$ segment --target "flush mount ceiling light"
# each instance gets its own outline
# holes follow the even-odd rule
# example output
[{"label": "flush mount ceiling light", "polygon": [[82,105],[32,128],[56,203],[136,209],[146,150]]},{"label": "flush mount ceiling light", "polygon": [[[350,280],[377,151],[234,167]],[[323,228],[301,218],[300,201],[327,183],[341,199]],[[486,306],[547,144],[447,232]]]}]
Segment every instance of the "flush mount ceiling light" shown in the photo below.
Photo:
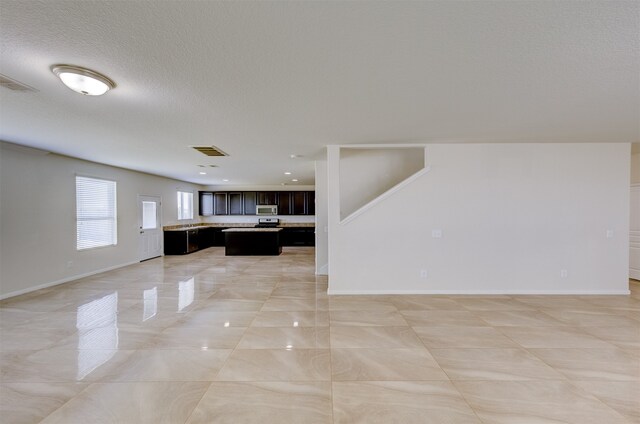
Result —
[{"label": "flush mount ceiling light", "polygon": [[97,96],[105,94],[109,90],[115,88],[116,84],[109,78],[95,71],[82,67],[70,65],[59,64],[51,67],[52,72],[61,79],[61,80],[67,87],[76,92],[85,95]]}]

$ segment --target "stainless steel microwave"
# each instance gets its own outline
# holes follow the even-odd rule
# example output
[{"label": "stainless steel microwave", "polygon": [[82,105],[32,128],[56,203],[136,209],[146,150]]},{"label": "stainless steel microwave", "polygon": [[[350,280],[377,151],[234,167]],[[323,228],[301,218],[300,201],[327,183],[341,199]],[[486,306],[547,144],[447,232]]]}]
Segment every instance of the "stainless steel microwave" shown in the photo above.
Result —
[{"label": "stainless steel microwave", "polygon": [[277,205],[257,205],[256,208],[256,215],[277,215]]}]

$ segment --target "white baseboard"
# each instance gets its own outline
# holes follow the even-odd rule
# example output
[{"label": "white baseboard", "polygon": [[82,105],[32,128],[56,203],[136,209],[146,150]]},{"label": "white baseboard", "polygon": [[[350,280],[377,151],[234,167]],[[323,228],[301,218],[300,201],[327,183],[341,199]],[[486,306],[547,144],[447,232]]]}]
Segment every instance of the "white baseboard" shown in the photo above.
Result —
[{"label": "white baseboard", "polygon": [[340,290],[333,290],[329,288],[327,295],[629,295],[631,291],[627,289],[617,290],[584,290],[562,291],[532,290],[434,290]]},{"label": "white baseboard", "polygon": [[2,300],[13,297],[39,290],[51,287],[62,284],[82,278],[113,270],[135,264],[139,263],[139,261],[130,262],[109,267],[97,270],[82,274],[66,277],[62,279],[51,282],[45,283],[37,286],[33,286],[28,288],[0,295],[0,300]]}]

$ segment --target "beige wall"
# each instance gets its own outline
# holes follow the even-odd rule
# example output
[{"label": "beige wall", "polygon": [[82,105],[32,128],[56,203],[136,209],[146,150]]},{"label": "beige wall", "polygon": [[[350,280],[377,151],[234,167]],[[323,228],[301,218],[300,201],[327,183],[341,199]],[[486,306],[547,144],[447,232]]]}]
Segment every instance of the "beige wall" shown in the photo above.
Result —
[{"label": "beige wall", "polygon": [[[177,223],[177,190],[194,191],[195,210],[197,210],[197,185],[57,155],[40,153],[5,143],[0,143],[0,298],[75,279],[80,276],[118,267],[138,261],[138,195],[157,195],[162,197],[162,223],[166,225]],[[75,208],[75,174],[113,180],[117,181],[118,229],[118,246],[81,251],[76,251]],[[197,212],[194,221],[198,221]]]},{"label": "beige wall", "polygon": [[631,183],[634,184],[639,184],[640,182],[640,153],[636,153],[631,155]]}]

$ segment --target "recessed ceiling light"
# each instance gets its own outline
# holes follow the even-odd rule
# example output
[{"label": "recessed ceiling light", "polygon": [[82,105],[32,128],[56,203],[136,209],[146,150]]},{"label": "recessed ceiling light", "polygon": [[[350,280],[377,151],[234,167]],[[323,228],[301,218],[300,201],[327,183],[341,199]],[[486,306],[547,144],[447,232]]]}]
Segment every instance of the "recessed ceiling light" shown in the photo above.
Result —
[{"label": "recessed ceiling light", "polygon": [[284,172],[285,175],[291,175],[291,172]]},{"label": "recessed ceiling light", "polygon": [[62,82],[69,88],[78,93],[85,95],[97,96],[105,94],[109,90],[115,88],[116,84],[109,78],[95,71],[86,68],[70,65],[59,64],[51,67],[52,72],[61,79]]},{"label": "recessed ceiling light", "polygon": [[226,179],[221,180],[224,182],[228,182],[230,180]]},{"label": "recessed ceiling light", "polygon": [[303,155],[294,154],[290,154],[290,158],[294,159],[297,158],[301,158],[302,156]]},{"label": "recessed ceiling light", "polygon": [[202,171],[198,173],[201,175],[206,175],[207,173]]},{"label": "recessed ceiling light", "polygon": [[298,179],[294,179],[290,180],[293,182],[298,182]]}]

